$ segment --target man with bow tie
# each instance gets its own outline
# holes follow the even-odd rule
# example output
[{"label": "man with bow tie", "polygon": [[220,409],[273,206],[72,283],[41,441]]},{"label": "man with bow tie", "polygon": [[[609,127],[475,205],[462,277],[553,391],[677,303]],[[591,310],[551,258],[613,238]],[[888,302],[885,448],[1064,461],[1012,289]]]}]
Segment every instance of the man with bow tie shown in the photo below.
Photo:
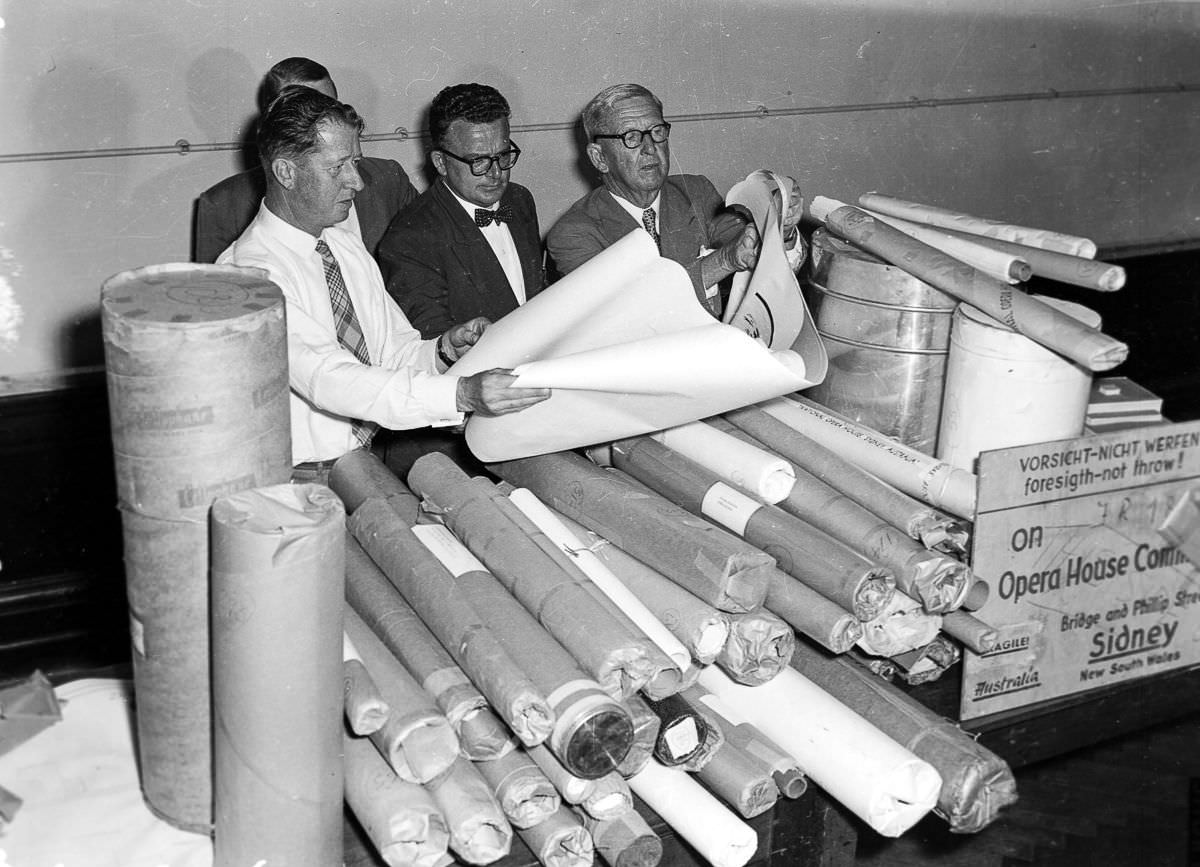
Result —
[{"label": "man with bow tie", "polygon": [[422,335],[430,338],[453,326],[481,316],[494,322],[543,289],[545,283],[540,233],[533,197],[527,189],[508,180],[521,150],[510,137],[508,101],[493,87],[472,83],[446,87],[435,98],[430,109],[431,161],[439,177],[421,196],[394,218],[376,251],[387,289]]}]

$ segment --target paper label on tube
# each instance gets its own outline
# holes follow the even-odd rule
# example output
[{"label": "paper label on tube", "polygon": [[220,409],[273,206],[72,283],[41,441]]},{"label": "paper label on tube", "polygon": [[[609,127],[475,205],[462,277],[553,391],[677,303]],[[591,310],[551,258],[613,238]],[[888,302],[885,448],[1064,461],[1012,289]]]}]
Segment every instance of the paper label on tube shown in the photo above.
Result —
[{"label": "paper label on tube", "polygon": [[695,750],[701,744],[695,720],[691,718],[684,718],[680,723],[669,728],[664,735],[664,739],[673,756],[684,756]]},{"label": "paper label on tube", "polygon": [[749,519],[763,505],[721,481],[713,484],[705,494],[701,506],[702,514],[717,522],[741,536],[743,535]]},{"label": "paper label on tube", "polygon": [[486,567],[458,540],[448,528],[439,524],[420,524],[412,527],[412,532],[422,543],[456,578],[473,571],[487,571]]}]

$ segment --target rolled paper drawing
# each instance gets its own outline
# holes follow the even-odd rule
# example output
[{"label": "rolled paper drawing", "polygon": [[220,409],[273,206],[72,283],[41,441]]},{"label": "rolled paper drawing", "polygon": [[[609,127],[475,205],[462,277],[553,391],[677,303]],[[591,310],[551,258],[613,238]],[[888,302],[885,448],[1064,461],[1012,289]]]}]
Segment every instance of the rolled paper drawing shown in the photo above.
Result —
[{"label": "rolled paper drawing", "polygon": [[[505,496],[484,478],[472,479],[444,454],[435,451],[416,460],[408,476],[412,486],[423,498],[425,509],[435,513],[488,569],[535,617],[613,697],[624,697],[643,687],[653,671],[652,652],[659,653],[643,635],[636,635],[591,595],[584,576],[568,571],[504,512],[506,508],[515,509]],[[581,620],[589,624],[586,630],[578,628]]]},{"label": "rolled paper drawing", "polygon": [[[639,599],[687,649],[697,664],[692,666],[693,675],[698,666],[712,663],[727,641],[729,630],[728,616],[602,537],[563,514],[555,512],[565,525],[578,538],[586,540],[589,548],[625,587]],[[691,673],[685,680],[694,681]]]},{"label": "rolled paper drawing", "polygon": [[561,803],[560,795],[546,775],[523,749],[515,749],[496,759],[475,762],[475,767],[491,788],[506,817],[515,828],[526,828],[540,823],[557,810]]},{"label": "rolled paper drawing", "polygon": [[819,197],[812,202],[814,215],[820,213],[827,227],[839,236],[892,263],[932,286],[977,308],[1025,336],[1095,372],[1108,370],[1124,361],[1128,353],[1127,345],[1061,312],[1016,288],[996,280],[872,217],[860,209]]},{"label": "rolled paper drawing", "polygon": [[632,811],[608,820],[596,820],[577,809],[576,813],[591,836],[595,851],[609,867],[657,867],[663,855],[662,842],[639,812]]},{"label": "rolled paper drawing", "polygon": [[757,834],[753,830],[682,770],[666,767],[654,760],[628,781],[634,792],[704,858],[714,867],[741,867],[753,857],[758,844]]},{"label": "rolled paper drawing", "polygon": [[941,229],[889,216],[869,209],[865,211],[876,219],[960,261],[997,280],[1012,284],[1028,280],[1032,275],[1032,268],[1029,262],[1018,256],[965,237],[953,235]]},{"label": "rolled paper drawing", "polygon": [[896,674],[911,686],[936,680],[961,659],[961,651],[956,643],[945,635],[939,634],[923,647],[890,657],[896,666]]},{"label": "rolled paper drawing", "polygon": [[459,753],[459,743],[451,725],[429,694],[352,608],[347,605],[344,615],[345,629],[358,649],[365,665],[380,689],[390,708],[389,720],[376,732],[369,737],[400,778],[412,782],[423,783],[444,772],[455,760]]},{"label": "rolled paper drawing", "polygon": [[416,522],[419,508],[419,498],[373,453],[364,449],[354,449],[337,460],[330,471],[329,486],[342,499],[348,514],[353,513],[366,499],[379,498],[387,502],[409,526]]},{"label": "rolled paper drawing", "polygon": [[980,831],[995,819],[1000,809],[1017,800],[1016,784],[1010,768],[1003,760],[960,729],[953,721],[945,719],[881,679],[864,671],[853,661],[826,656],[813,648],[799,648],[792,665],[808,679],[934,767],[943,780],[934,811],[950,823],[951,830],[963,833]]},{"label": "rolled paper drawing", "polygon": [[795,474],[790,464],[779,457],[733,437],[703,422],[694,422],[651,434],[651,438],[706,468],[728,483],[747,491],[766,503],[777,504],[789,494],[795,482]]},{"label": "rolled paper drawing", "polygon": [[683,698],[695,706],[702,707],[707,714],[707,718],[719,727],[726,743],[730,745],[758,764],[777,789],[777,793],[792,799],[797,798],[807,790],[807,781],[796,759],[776,744],[744,717],[716,696],[696,684],[684,691]]},{"label": "rolled paper drawing", "polygon": [[383,861],[390,867],[433,867],[447,851],[449,835],[443,816],[424,786],[399,779],[368,739],[343,735],[343,751],[345,770],[345,800]]},{"label": "rolled paper drawing", "polygon": [[596,790],[597,779],[584,779],[573,774],[543,745],[527,749],[527,755],[539,768],[559,793],[566,803],[574,805],[582,804],[585,799]]},{"label": "rolled paper drawing", "polygon": [[901,592],[896,592],[886,607],[873,619],[863,623],[863,635],[856,644],[869,654],[891,657],[924,646],[933,640],[942,624],[944,616],[926,613],[919,602]]},{"label": "rolled paper drawing", "polygon": [[[786,512],[821,530],[870,559],[890,569],[900,590],[920,600],[928,612],[937,613],[959,607],[973,578],[967,566],[957,559],[929,550],[909,535],[802,468],[789,465],[795,478],[793,489],[778,505]],[[734,438],[751,436],[734,427]]]},{"label": "rolled paper drawing", "polygon": [[[341,502],[324,486],[279,484],[217,498],[212,507],[211,585],[213,721],[214,863],[243,864],[266,863],[333,864],[342,857],[343,766],[342,761],[342,625],[345,518]],[[297,687],[296,672],[303,672],[303,688]]]},{"label": "rolled paper drawing", "polygon": [[660,701],[647,700],[647,704],[661,721],[653,752],[654,757],[665,766],[674,767],[687,761],[701,749],[706,737],[708,723],[704,716],[679,696],[671,696]]},{"label": "rolled paper drawing", "polygon": [[755,406],[730,411],[723,418],[791,462],[797,468],[802,468],[921,543],[927,548],[954,556],[965,557],[969,546],[969,534],[962,521],[939,511],[867,471],[820,442]]},{"label": "rolled paper drawing", "polygon": [[627,778],[638,772],[652,757],[661,726],[661,719],[650,707],[646,700],[640,696],[631,696],[623,702],[633,722],[634,734],[633,741],[625,757],[617,766],[616,770],[622,777]]},{"label": "rolled paper drawing", "polygon": [[766,601],[766,608],[784,620],[796,631],[810,638],[835,653],[845,652],[862,636],[862,623],[855,615],[808,585],[777,568],[772,570],[771,582]]},{"label": "rolled paper drawing", "polygon": [[[905,446],[868,428],[855,424],[797,395],[796,399],[782,398],[759,405],[763,411],[886,482],[927,503],[969,520],[974,519],[976,496],[976,478],[974,474]],[[736,412],[731,420],[737,421]]]},{"label": "rolled paper drawing", "polygon": [[948,234],[960,238],[968,238],[1002,252],[1016,256],[1028,263],[1033,275],[1099,291],[1111,292],[1120,290],[1127,280],[1124,267],[1090,258],[1007,241],[997,238],[974,235],[954,229],[941,229]]},{"label": "rolled paper drawing", "polygon": [[788,623],[768,610],[762,609],[754,612],[730,615],[730,637],[715,663],[739,683],[752,684],[764,682],[775,676],[782,667],[788,664],[796,641],[794,631]]},{"label": "rolled paper drawing", "polygon": [[617,772],[613,772],[595,781],[596,785],[579,806],[589,815],[597,819],[605,819],[612,818],[634,809],[632,793],[623,776]]},{"label": "rolled paper drawing", "polygon": [[364,736],[379,730],[387,720],[390,710],[362,662],[361,657],[349,637],[343,633],[343,683],[345,711],[348,724],[355,735]]},{"label": "rolled paper drawing", "polygon": [[960,610],[943,615],[941,629],[977,654],[985,654],[993,649],[999,637],[998,630],[966,611]]},{"label": "rolled paper drawing", "polygon": [[597,682],[586,675],[572,656],[564,649],[445,526],[434,524],[414,526],[413,532],[449,570],[457,593],[469,601],[479,615],[486,617],[502,648],[546,695],[555,723],[545,744],[571,773],[586,779],[597,779],[615,768],[629,748],[633,738],[633,726],[625,707],[610,697]]},{"label": "rolled paper drawing", "polygon": [[710,472],[651,439],[643,437],[613,443],[613,459],[617,467],[679,506],[725,527],[775,559],[780,568],[863,620],[870,620],[885,605],[895,586],[891,573],[827,535],[778,509],[758,502],[727,485]]},{"label": "rolled paper drawing", "polygon": [[526,845],[544,867],[588,867],[593,863],[594,851],[591,837],[579,818],[568,807],[560,806],[558,810],[537,825],[525,828],[518,828],[517,832]]},{"label": "rolled paper drawing", "polygon": [[970,611],[974,611],[978,610],[984,606],[990,596],[990,586],[986,580],[976,578],[970,586],[962,604],[961,608]]},{"label": "rolled paper drawing", "polygon": [[424,785],[444,816],[449,833],[449,847],[461,860],[471,864],[488,864],[509,854],[512,840],[512,829],[488,784],[468,760],[459,758],[443,773]]},{"label": "rolled paper drawing", "polygon": [[1020,226],[983,218],[935,206],[908,201],[871,191],[859,197],[859,204],[883,214],[927,225],[956,230],[973,235],[998,239],[1087,258],[1094,258],[1097,250],[1095,243],[1088,239],[1048,230]]},{"label": "rolled paper drawing", "polygon": [[472,761],[494,758],[512,749],[514,744],[510,734],[492,712],[487,701],[396,588],[392,584],[352,536],[347,539],[346,592],[348,602],[387,648],[432,698],[455,732],[463,755]]},{"label": "rolled paper drawing", "polygon": [[358,541],[472,681],[487,698],[491,706],[523,743],[530,745],[542,742],[554,728],[554,715],[546,696],[503,648],[498,640],[469,602],[459,596],[452,575],[386,502],[376,499],[364,502],[348,519],[348,525]]},{"label": "rolled paper drawing", "polygon": [[676,666],[675,676],[660,672],[651,678],[644,687],[652,697],[678,691],[683,681],[693,679],[689,670],[692,666],[690,651],[635,594],[619,580],[591,547],[594,543],[582,538],[566,526],[562,518],[538,499],[532,492],[520,487],[508,493],[508,498],[544,532],[611,601],[621,609],[632,621]]},{"label": "rolled paper drawing", "polygon": [[597,467],[578,455],[563,452],[492,465],[491,469],[514,486],[528,488],[549,506],[605,538],[719,610],[734,612],[753,610],[761,605],[767,590],[768,568],[773,565],[770,557],[749,544],[663,500],[622,473]]},{"label": "rolled paper drawing", "polygon": [[698,684],[744,714],[755,726],[794,757],[812,780],[883,836],[897,837],[928,813],[935,805],[942,782],[935,769],[792,668],[785,669],[773,681],[754,687],[739,685],[711,665],[703,671]]}]

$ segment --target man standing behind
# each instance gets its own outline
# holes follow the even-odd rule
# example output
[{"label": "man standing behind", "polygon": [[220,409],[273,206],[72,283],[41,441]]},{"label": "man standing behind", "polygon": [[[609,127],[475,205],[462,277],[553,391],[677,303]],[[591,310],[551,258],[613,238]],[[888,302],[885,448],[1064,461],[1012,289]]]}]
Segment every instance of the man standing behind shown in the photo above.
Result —
[{"label": "man standing behind", "polygon": [[512,375],[495,369],[466,377],[443,376],[444,370],[469,348],[480,332],[477,321],[457,326],[431,340],[422,340],[385,292],[378,267],[357,235],[343,224],[363,183],[359,172],[361,119],[351,107],[308,87],[288,86],[267,110],[259,129],[258,145],[267,180],[266,196],[250,227],[220,256],[220,263],[261,267],[282,289],[286,302],[294,479],[324,481],[332,462],[354,448],[369,447],[377,427],[400,429],[461,422],[464,411],[498,414],[517,411],[547,398],[548,390],[512,388]]},{"label": "man standing behind", "polygon": [[[589,160],[600,174],[602,185],[574,203],[552,228],[547,238],[548,251],[559,273],[567,274],[636,228],[644,229],[657,242],[661,255],[685,266],[699,301],[713,315],[719,318],[723,308],[718,283],[733,273],[751,269],[757,261],[758,230],[741,215],[725,207],[723,199],[708,179],[698,175],[669,175],[671,125],[664,120],[661,101],[649,90],[637,84],[620,84],[606,88],[590,100],[582,114]],[[784,222],[785,241],[799,244],[796,226],[801,215],[801,199],[795,195]]]},{"label": "man standing behind", "polygon": [[[205,191],[198,197],[195,222],[195,261],[203,263],[213,262],[244,231],[256,214],[266,189],[266,177],[261,165],[229,177]],[[365,188],[356,196],[346,226],[361,237],[368,250],[373,251],[393,216],[414,199],[416,194],[403,168],[395,160],[363,157],[358,167]],[[268,71],[262,86],[262,113],[285,86],[296,84],[305,85],[337,100],[337,89],[324,66],[307,58],[291,57],[277,63]]]},{"label": "man standing behind", "polygon": [[456,324],[481,316],[495,322],[544,288],[543,256],[534,199],[526,188],[508,180],[521,149],[510,138],[510,105],[494,87],[474,83],[449,86],[436,95],[430,110],[431,159],[439,178],[409,207],[397,215],[380,242],[376,252],[388,291],[423,336],[431,337]]}]

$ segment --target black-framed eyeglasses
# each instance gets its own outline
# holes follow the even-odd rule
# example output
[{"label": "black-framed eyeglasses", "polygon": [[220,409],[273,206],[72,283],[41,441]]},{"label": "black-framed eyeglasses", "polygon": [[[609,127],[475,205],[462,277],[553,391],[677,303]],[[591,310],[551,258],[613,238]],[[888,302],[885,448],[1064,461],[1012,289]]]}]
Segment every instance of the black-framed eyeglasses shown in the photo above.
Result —
[{"label": "black-framed eyeglasses", "polygon": [[472,175],[477,176],[484,176],[490,171],[493,164],[498,165],[501,170],[510,170],[516,163],[521,153],[520,149],[511,139],[509,149],[492,155],[467,158],[460,156],[441,148],[436,149],[443,154],[467,165]]},{"label": "black-framed eyeglasses", "polygon": [[649,136],[653,143],[662,143],[668,140],[671,127],[670,123],[664,121],[645,130],[632,129],[618,134],[598,134],[593,136],[593,140],[604,139],[620,139],[626,148],[633,149],[640,147],[645,136]]}]

